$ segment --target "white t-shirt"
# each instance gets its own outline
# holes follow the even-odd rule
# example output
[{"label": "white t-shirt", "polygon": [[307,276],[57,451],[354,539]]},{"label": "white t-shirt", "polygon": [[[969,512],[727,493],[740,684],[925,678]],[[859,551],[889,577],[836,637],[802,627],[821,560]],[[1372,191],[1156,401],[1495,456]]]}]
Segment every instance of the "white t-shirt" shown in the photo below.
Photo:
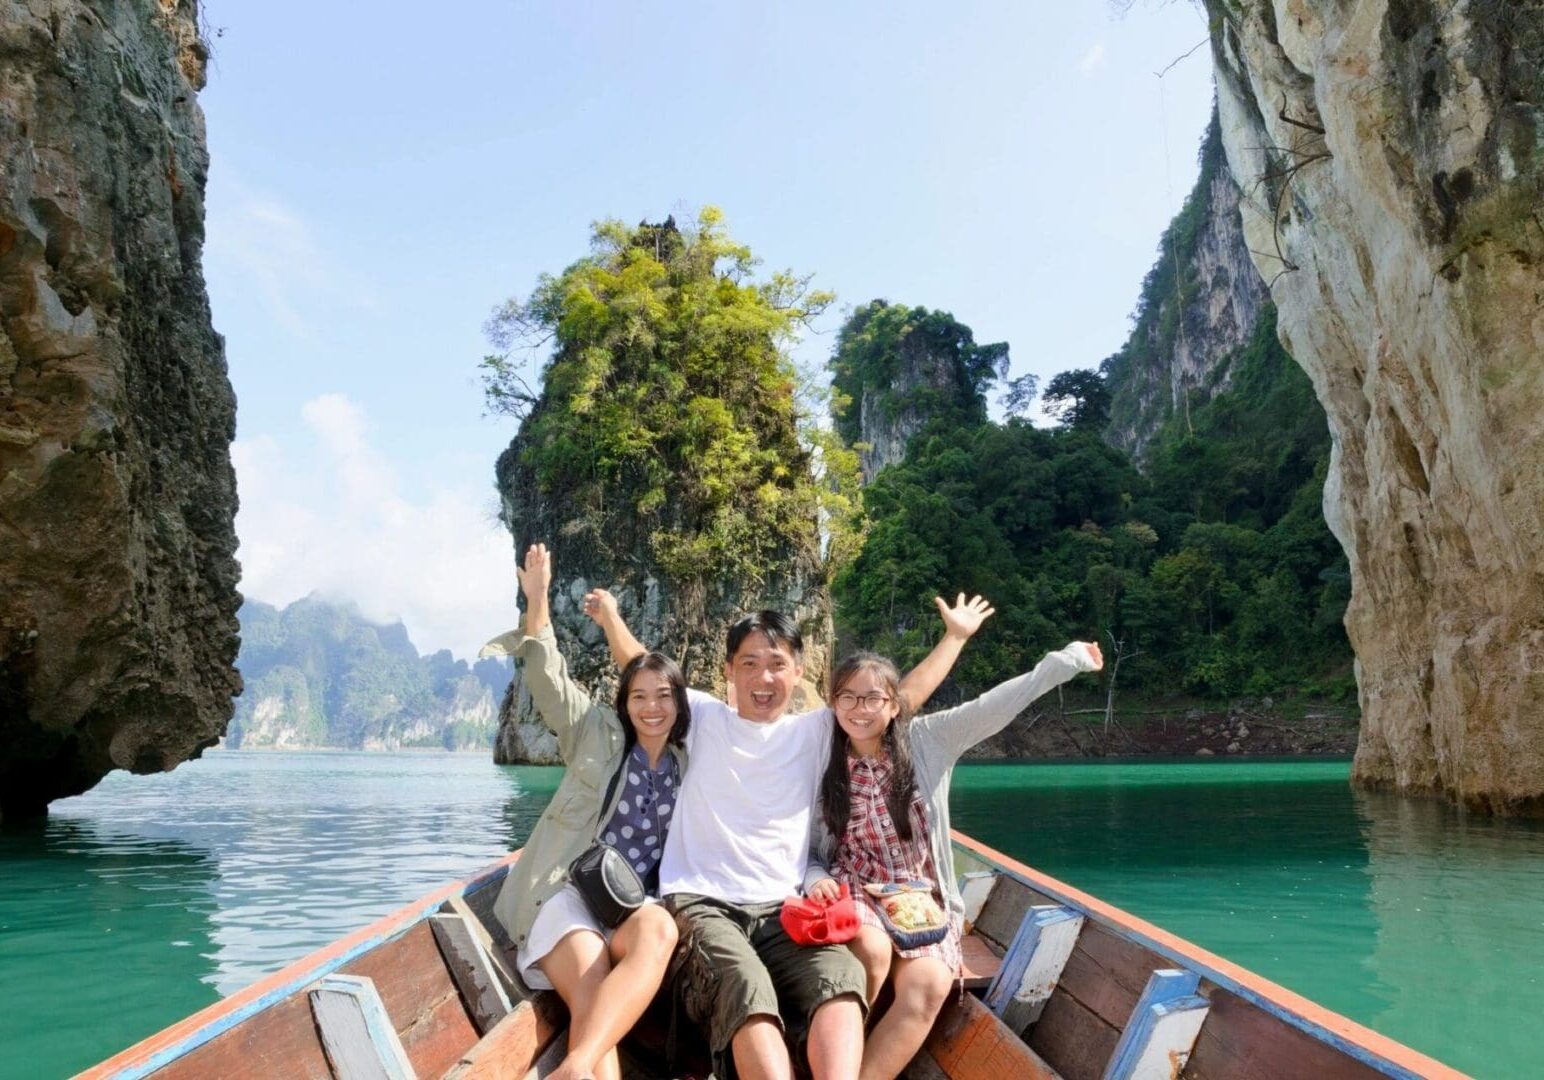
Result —
[{"label": "white t-shirt", "polygon": [[810,816],[818,785],[829,755],[831,715],[826,707],[764,723],[749,722],[712,695],[688,690],[692,714],[687,740],[688,766],[666,842],[660,870],[660,894],[693,893],[743,905],[779,901],[800,891],[808,861]]}]

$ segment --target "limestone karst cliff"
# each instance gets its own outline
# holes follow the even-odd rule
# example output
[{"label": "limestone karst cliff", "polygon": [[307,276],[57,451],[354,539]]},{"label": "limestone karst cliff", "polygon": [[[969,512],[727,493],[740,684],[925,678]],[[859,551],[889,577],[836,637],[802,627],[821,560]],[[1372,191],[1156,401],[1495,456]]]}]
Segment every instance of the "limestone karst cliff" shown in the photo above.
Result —
[{"label": "limestone karst cliff", "polygon": [[1226,166],[1215,113],[1201,145],[1199,177],[1185,204],[1160,241],[1157,259],[1144,284],[1132,332],[1123,348],[1101,366],[1113,392],[1106,439],[1141,461],[1162,424],[1172,415],[1187,416],[1190,410],[1229,388],[1233,374],[1231,359],[1249,340],[1270,300],[1246,248],[1238,211],[1240,190]]},{"label": "limestone karst cliff", "polygon": [[909,441],[932,419],[950,419],[966,425],[986,420],[985,385],[1006,374],[1008,357],[1007,343],[976,345],[971,330],[947,313],[875,300],[855,310],[844,324],[828,366],[841,403],[835,422],[837,431],[849,445],[859,446],[862,481],[869,484],[884,467],[902,461]]},{"label": "limestone karst cliff", "polygon": [[1371,0],[1349,4],[1323,0],[1209,1],[1224,148],[1244,197],[1240,218],[1255,261],[1278,308],[1281,341],[1309,374],[1328,415],[1334,446],[1325,494],[1326,518],[1349,556],[1354,588],[1345,621],[1357,658],[1363,725],[1353,773],[1358,784],[1444,794],[1473,807],[1504,813],[1544,813],[1544,424],[1544,29],[1544,5],[1535,0]]},{"label": "limestone karst cliff", "polygon": [[[534,327],[556,339],[536,394],[514,375],[489,380],[490,401],[519,401],[522,425],[495,468],[502,515],[518,554],[539,540],[554,551],[553,624],[575,679],[609,702],[617,675],[601,634],[580,608],[583,595],[594,585],[610,588],[638,639],[678,660],[692,685],[723,691],[724,631],[743,611],[771,607],[794,616],[806,636],[806,671],[817,678],[827,663],[831,633],[826,570],[821,553],[811,455],[800,441],[793,370],[778,345],[803,314],[827,300],[788,275],[753,283],[751,254],[726,236],[711,208],[693,226],[598,224],[592,254],[496,315],[495,340],[508,342]],[[502,705],[496,762],[557,762],[556,740],[539,722],[518,668]]]},{"label": "limestone karst cliff", "polygon": [[0,341],[0,811],[7,819],[41,813],[51,799],[84,791],[115,767],[143,773],[168,769],[220,738],[237,691],[235,484],[228,451],[236,413],[220,337],[213,331],[201,267],[207,150],[196,92],[204,85],[206,56],[192,0],[107,4],[62,0],[29,0],[5,5],[0,21]]},{"label": "limestone karst cliff", "polygon": [[488,748],[497,724],[497,705],[509,683],[507,660],[484,659],[470,665],[444,650],[420,657],[401,621],[381,624],[370,621],[352,604],[312,594],[282,608],[247,600],[240,611],[242,646],[237,662],[245,683],[223,745],[229,749],[278,749],[326,747],[371,750]]}]

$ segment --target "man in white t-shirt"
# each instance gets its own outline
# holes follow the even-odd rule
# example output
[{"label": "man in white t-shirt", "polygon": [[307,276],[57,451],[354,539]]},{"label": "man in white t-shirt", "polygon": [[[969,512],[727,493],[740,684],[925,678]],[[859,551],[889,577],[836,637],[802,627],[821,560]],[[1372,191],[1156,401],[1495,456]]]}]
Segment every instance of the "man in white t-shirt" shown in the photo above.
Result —
[{"label": "man in white t-shirt", "polygon": [[[688,765],[661,862],[660,891],[682,930],[677,984],[688,1017],[707,1032],[717,1076],[785,1078],[792,1074],[783,1023],[796,1044],[803,1042],[815,1080],[859,1075],[866,987],[864,970],[845,946],[799,946],[790,939],[778,919],[783,900],[799,892],[808,860],[811,813],[831,744],[831,719],[825,707],[798,714],[785,712],[803,673],[802,637],[793,621],[775,611],[747,614],[728,630],[726,673],[736,708],[698,691],[689,691],[692,715],[686,739]],[[902,693],[919,706],[949,672],[964,643],[993,611],[980,597],[967,602],[962,594],[954,609],[936,601],[946,625],[945,639],[902,682]],[[622,664],[644,649],[626,628],[609,593],[598,589],[585,598],[586,609],[605,632],[615,659]]]}]

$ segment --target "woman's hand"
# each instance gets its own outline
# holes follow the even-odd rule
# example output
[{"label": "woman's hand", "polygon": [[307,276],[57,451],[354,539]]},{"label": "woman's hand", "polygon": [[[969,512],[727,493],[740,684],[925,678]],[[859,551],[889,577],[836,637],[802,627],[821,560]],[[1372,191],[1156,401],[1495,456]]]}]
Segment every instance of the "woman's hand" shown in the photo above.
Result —
[{"label": "woman's hand", "polygon": [[978,595],[968,600],[963,592],[958,595],[955,605],[951,609],[942,598],[936,596],[934,601],[946,628],[946,635],[962,641],[968,639],[976,633],[987,618],[996,613],[995,609],[982,597]]},{"label": "woman's hand", "polygon": [[583,599],[583,609],[585,614],[604,629],[620,618],[617,599],[605,588],[597,588],[587,593]]},{"label": "woman's hand", "polygon": [[526,553],[523,566],[517,568],[517,574],[522,592],[528,603],[545,600],[550,589],[552,578],[552,559],[544,544],[537,543],[530,546]]},{"label": "woman's hand", "polygon": [[818,902],[823,905],[827,905],[839,899],[840,893],[840,887],[834,879],[827,877],[819,880],[806,890],[807,897]]}]

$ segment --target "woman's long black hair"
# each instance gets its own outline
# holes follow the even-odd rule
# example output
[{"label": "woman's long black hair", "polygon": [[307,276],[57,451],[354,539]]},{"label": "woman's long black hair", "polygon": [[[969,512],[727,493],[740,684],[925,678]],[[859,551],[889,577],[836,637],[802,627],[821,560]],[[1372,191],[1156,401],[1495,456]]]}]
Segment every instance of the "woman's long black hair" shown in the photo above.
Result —
[{"label": "woman's long black hair", "polygon": [[914,711],[900,691],[900,674],[892,662],[874,653],[860,652],[846,658],[832,673],[828,698],[833,708],[831,753],[821,784],[822,813],[829,829],[838,842],[844,837],[851,814],[851,799],[848,754],[851,739],[834,717],[834,704],[837,694],[861,671],[867,670],[875,676],[900,710],[887,727],[880,744],[889,756],[892,773],[886,802],[899,837],[908,842],[912,837],[911,806],[917,790],[909,740],[909,725]]},{"label": "woman's long black hair", "polygon": [[626,664],[622,670],[615,699],[615,710],[622,723],[625,745],[629,750],[637,738],[627,707],[627,700],[633,680],[640,671],[651,671],[664,676],[669,683],[677,711],[676,718],[667,737],[668,742],[678,746],[683,745],[690,722],[690,709],[684,677],[677,663],[664,653],[649,651],[636,656]]}]

